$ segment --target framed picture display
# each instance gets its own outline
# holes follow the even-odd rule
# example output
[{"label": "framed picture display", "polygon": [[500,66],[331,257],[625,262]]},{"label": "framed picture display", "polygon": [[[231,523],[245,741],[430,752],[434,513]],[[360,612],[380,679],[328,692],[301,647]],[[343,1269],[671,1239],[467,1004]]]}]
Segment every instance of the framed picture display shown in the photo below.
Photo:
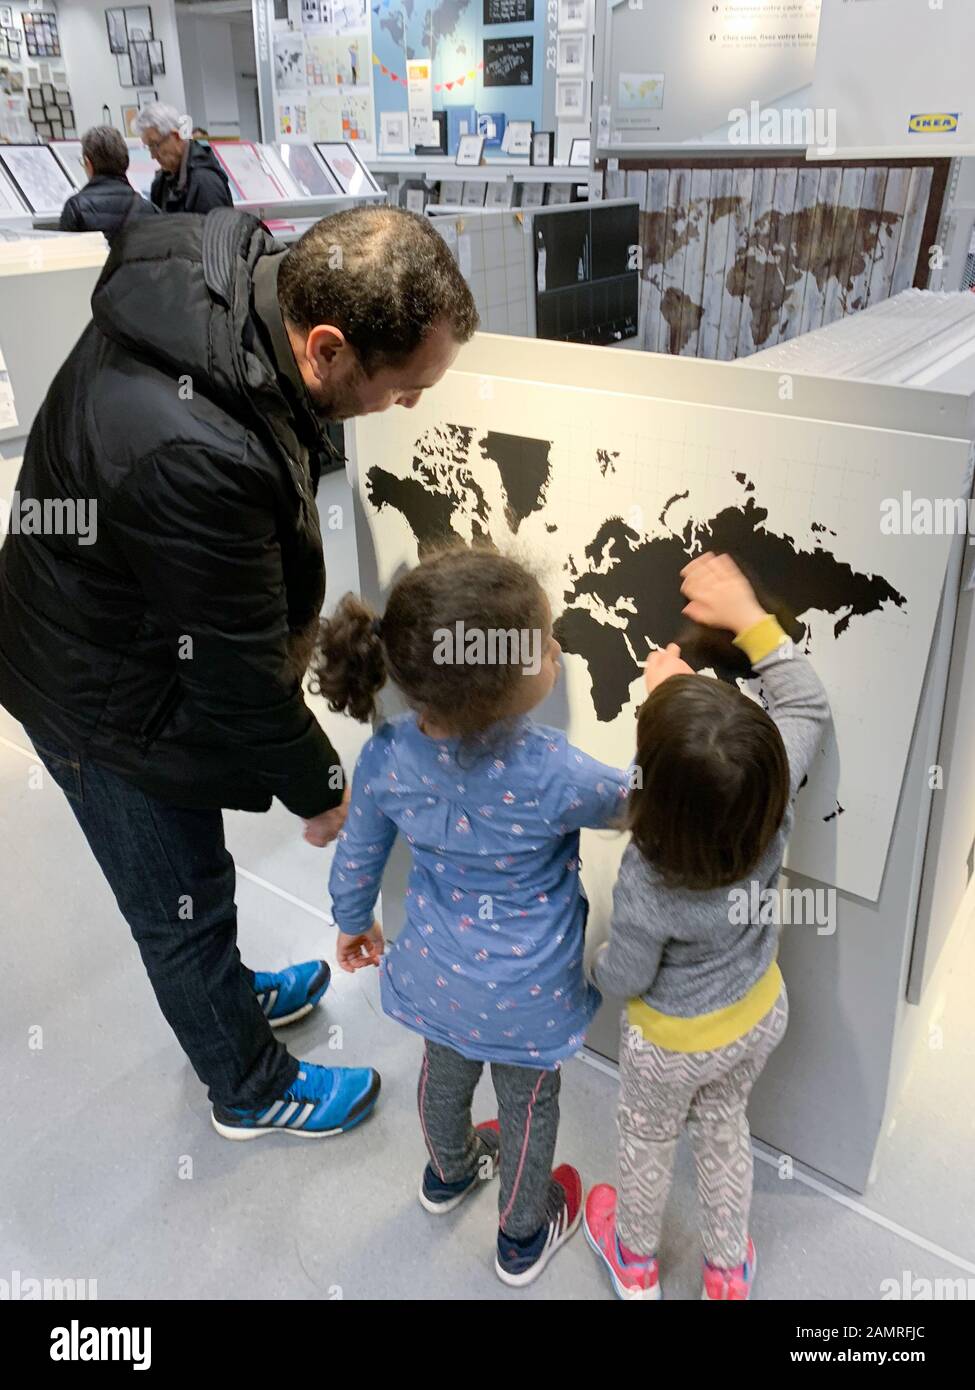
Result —
[{"label": "framed picture display", "polygon": [[56,98],[55,89],[52,83],[42,82],[40,88],[42,99],[45,106],[55,104]]},{"label": "framed picture display", "polygon": [[487,193],[487,181],[481,181],[467,180],[464,184],[461,202],[462,206],[479,208],[484,206]]},{"label": "framed picture display", "polygon": [[541,182],[534,182],[522,184],[521,207],[537,207],[543,205],[547,185]]},{"label": "framed picture display", "polygon": [[338,184],[341,193],[354,196],[364,193],[377,193],[381,192],[370,172],[362,163],[354,149],[346,142],[316,142],[316,147],[334,181]]},{"label": "framed picture display", "polygon": [[556,114],[558,118],[577,119],[583,119],[585,111],[585,82],[583,78],[558,78],[556,82]]},{"label": "framed picture display", "polygon": [[116,57],[119,85],[123,87],[133,87],[135,84],[133,80],[132,67],[129,53],[127,50],[124,54],[120,54]]},{"label": "framed picture display", "polygon": [[507,119],[504,112],[477,112],[475,133],[485,135],[485,151],[492,150],[500,151],[506,148],[505,144]]},{"label": "framed picture display", "polygon": [[456,157],[456,165],[464,167],[477,167],[481,162],[485,138],[483,134],[468,134],[460,136]]},{"label": "framed picture display", "polygon": [[116,55],[128,52],[128,38],[124,8],[107,8],[105,14],[109,43],[109,49],[111,53]]},{"label": "framed picture display", "polygon": [[122,119],[122,129],[125,136],[129,138],[138,138],[137,133],[134,128],[134,122],[139,113],[140,109],[138,105],[124,105],[121,107]]},{"label": "framed picture display", "polygon": [[82,146],[79,140],[60,140],[51,146],[58,160],[76,187],[80,189],[86,184],[88,176],[83,164]]},{"label": "framed picture display", "polygon": [[336,195],[341,191],[336,183],[330,178],[316,152],[305,142],[278,143],[276,148],[280,158],[304,196],[317,197]]},{"label": "framed picture display", "polygon": [[138,91],[136,95],[137,107],[141,110],[150,104],[158,100],[158,95],[157,91],[153,89]]},{"label": "framed picture display", "polygon": [[72,103],[70,93],[67,89],[56,88],[55,93],[55,101],[58,107],[70,107]]},{"label": "framed picture display", "polygon": [[532,136],[530,158],[530,164],[537,166],[551,166],[553,161],[553,141],[554,133],[550,131],[535,131]]},{"label": "framed picture display", "polygon": [[561,182],[548,185],[545,200],[546,205],[563,205],[572,202],[572,188],[570,184]]},{"label": "framed picture display", "polygon": [[490,208],[508,209],[513,205],[514,183],[510,178],[505,180],[488,182],[487,193],[484,206]]},{"label": "framed picture display", "polygon": [[45,119],[49,121],[57,121],[61,119],[60,113],[61,109],[57,104],[52,103],[45,106],[44,111]]},{"label": "framed picture display", "polygon": [[252,142],[236,141],[211,141],[210,147],[227,174],[237,201],[248,203],[261,203],[281,201],[286,197],[285,189],[260,157],[260,153]]},{"label": "framed picture display", "polygon": [[406,155],[410,154],[408,113],[404,111],[381,111],[380,116],[380,152],[385,155]]},{"label": "framed picture display", "polygon": [[584,31],[587,25],[588,9],[588,0],[558,0],[558,32],[571,32]]},{"label": "framed picture display", "polygon": [[43,94],[40,87],[28,87],[28,93],[29,103],[30,107],[35,108],[43,109],[44,103]]},{"label": "framed picture display", "polygon": [[501,147],[503,153],[513,156],[530,156],[533,125],[532,120],[512,120],[507,123]]},{"label": "framed picture display", "polygon": [[41,140],[50,140],[53,134],[52,127],[48,121],[36,124],[35,129],[36,133]]},{"label": "framed picture display", "polygon": [[420,156],[434,156],[446,154],[448,133],[447,126],[447,115],[445,110],[434,110],[432,114],[432,122],[437,134],[437,141],[433,144],[420,144],[415,147],[415,153]]},{"label": "framed picture display", "polygon": [[405,204],[406,210],[421,215],[423,214],[426,202],[426,195],[425,190],[421,187],[406,188]]},{"label": "framed picture display", "polygon": [[13,12],[12,5],[6,4],[0,6],[0,28],[13,28]]},{"label": "framed picture display", "polygon": [[[56,158],[52,150],[46,145],[0,145],[0,163],[30,211],[37,215],[59,213],[66,199],[74,193],[74,185]],[[36,129],[43,139],[50,138],[42,125]]]},{"label": "framed picture display", "polygon": [[460,204],[463,196],[463,180],[444,180],[440,184],[439,204],[455,206]]},{"label": "framed picture display", "polygon": [[7,38],[4,32],[0,29],[0,58],[8,58],[8,43]]},{"label": "framed picture display", "polygon": [[149,52],[149,43],[145,40],[132,40],[129,45],[129,53],[133,83],[136,87],[146,87],[152,82],[152,70]]},{"label": "framed picture display", "polygon": [[573,138],[570,146],[569,167],[589,167],[590,161],[590,148],[591,142],[589,138]]},{"label": "framed picture display", "polygon": [[152,76],[165,75],[166,70],[165,63],[163,45],[161,40],[149,40],[148,45]]},{"label": "framed picture display", "polygon": [[137,7],[124,7],[126,33],[128,42],[148,40],[154,38],[151,9],[148,5]]},{"label": "framed picture display", "polygon": [[559,34],[557,50],[557,74],[562,75],[584,75],[586,70],[586,49],[587,37],[584,32]]}]

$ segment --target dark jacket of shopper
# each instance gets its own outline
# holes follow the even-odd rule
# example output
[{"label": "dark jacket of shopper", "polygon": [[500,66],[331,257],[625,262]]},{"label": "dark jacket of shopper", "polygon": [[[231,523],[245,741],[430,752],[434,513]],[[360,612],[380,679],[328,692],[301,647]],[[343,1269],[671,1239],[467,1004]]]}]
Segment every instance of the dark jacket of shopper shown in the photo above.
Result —
[{"label": "dark jacket of shopper", "polygon": [[226,174],[209,147],[190,139],[186,144],[180,169],[173,175],[161,169],[155,176],[150,191],[150,200],[163,213],[191,212],[205,214],[218,207],[231,207],[233,203],[229,181]]},{"label": "dark jacket of shopper", "polygon": [[[324,566],[315,490],[328,445],[301,380],[277,305],[276,277],[282,249],[254,218],[231,210],[210,215],[139,219],[113,247],[93,295],[91,323],[57,374],[31,430],[0,561],[0,703],[33,731],[88,754],[151,794],[181,806],[266,810],[275,796],[299,816],[313,817],[341,802],[334,749],[304,701],[300,679],[324,594]],[[70,534],[25,534],[14,525],[17,499],[95,500],[98,538],[91,545]]]},{"label": "dark jacket of shopper", "polygon": [[68,198],[62,209],[59,226],[61,231],[76,232],[102,231],[110,245],[123,225],[127,225],[137,218],[157,214],[157,209],[135,191],[124,176],[94,175],[81,191]]}]

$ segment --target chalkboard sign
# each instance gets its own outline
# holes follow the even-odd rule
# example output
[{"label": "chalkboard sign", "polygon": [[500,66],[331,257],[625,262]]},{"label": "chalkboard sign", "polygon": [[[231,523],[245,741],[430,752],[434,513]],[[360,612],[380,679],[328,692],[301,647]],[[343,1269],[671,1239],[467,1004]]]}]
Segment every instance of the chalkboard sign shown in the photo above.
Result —
[{"label": "chalkboard sign", "polygon": [[534,18],[534,0],[483,0],[483,25],[532,22]]},{"label": "chalkboard sign", "polygon": [[533,79],[533,36],[492,39],[484,39],[483,85],[487,87],[498,86],[530,86]]}]

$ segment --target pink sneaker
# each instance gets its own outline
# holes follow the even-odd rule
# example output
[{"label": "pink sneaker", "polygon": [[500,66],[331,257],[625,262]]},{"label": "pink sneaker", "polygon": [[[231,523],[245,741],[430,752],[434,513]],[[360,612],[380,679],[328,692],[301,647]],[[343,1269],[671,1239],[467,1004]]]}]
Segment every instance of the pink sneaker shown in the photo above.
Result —
[{"label": "pink sneaker", "polygon": [[704,1260],[702,1300],[709,1301],[738,1300],[745,1301],[749,1300],[757,1262],[754,1242],[749,1237],[746,1259],[739,1267],[731,1269],[720,1268]]},{"label": "pink sneaker", "polygon": [[584,1228],[588,1242],[607,1267],[618,1298],[629,1300],[659,1300],[662,1296],[659,1281],[659,1268],[656,1255],[639,1262],[623,1262],[616,1230],[616,1216],[617,1196],[615,1189],[607,1184],[599,1184],[590,1191],[586,1202]]}]

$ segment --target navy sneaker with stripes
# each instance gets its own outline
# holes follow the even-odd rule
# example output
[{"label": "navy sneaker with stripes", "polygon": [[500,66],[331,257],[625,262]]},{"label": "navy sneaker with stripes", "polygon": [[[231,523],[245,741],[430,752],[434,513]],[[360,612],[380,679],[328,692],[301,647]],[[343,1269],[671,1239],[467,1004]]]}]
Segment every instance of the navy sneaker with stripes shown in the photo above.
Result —
[{"label": "navy sneaker with stripes", "polygon": [[333,1068],[302,1061],[295,1081],[281,1097],[268,1104],[252,1110],[214,1105],[211,1116],[214,1127],[223,1137],[233,1140],[247,1140],[278,1132],[310,1138],[328,1137],[348,1130],[363,1120],[373,1109],[380,1090],[380,1075],[372,1068]]},{"label": "navy sneaker with stripes", "polygon": [[309,1013],[321,999],[329,986],[331,974],[328,964],[323,960],[314,960],[291,966],[279,972],[255,972],[254,988],[258,1001],[272,1027],[281,1027],[297,1021]]},{"label": "navy sneaker with stripes", "polygon": [[424,1209],[432,1214],[444,1214],[454,1209],[473,1191],[477,1189],[479,1182],[492,1179],[498,1171],[499,1155],[499,1123],[496,1118],[476,1125],[476,1133],[480,1142],[480,1152],[473,1172],[467,1177],[454,1182],[444,1182],[435,1171],[432,1164],[428,1163],[422,1175],[419,1191],[419,1200]]},{"label": "navy sneaker with stripes", "polygon": [[574,1233],[579,1226],[583,1210],[583,1186],[579,1172],[569,1165],[561,1165],[552,1172],[552,1178],[562,1192],[556,1194],[558,1209],[533,1237],[523,1241],[512,1238],[499,1229],[497,1242],[496,1273],[505,1284],[515,1287],[527,1286],[539,1276],[553,1255]]}]

